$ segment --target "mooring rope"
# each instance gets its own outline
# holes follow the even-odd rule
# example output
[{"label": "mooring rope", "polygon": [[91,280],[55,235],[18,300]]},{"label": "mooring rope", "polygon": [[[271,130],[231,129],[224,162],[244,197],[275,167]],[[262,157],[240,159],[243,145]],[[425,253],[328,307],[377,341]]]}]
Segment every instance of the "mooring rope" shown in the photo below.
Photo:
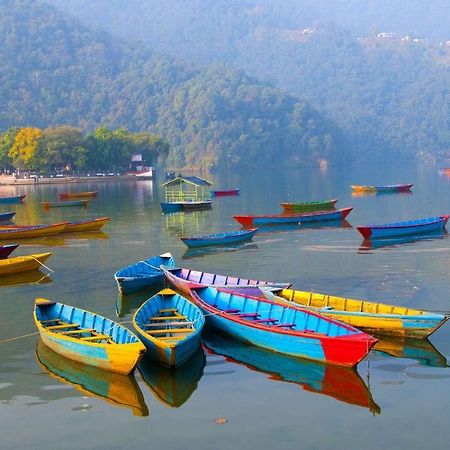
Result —
[{"label": "mooring rope", "polygon": [[43,263],[33,256],[32,255],[32,259],[34,259],[36,261],[42,266],[46,269],[51,273],[53,273],[55,272]]}]

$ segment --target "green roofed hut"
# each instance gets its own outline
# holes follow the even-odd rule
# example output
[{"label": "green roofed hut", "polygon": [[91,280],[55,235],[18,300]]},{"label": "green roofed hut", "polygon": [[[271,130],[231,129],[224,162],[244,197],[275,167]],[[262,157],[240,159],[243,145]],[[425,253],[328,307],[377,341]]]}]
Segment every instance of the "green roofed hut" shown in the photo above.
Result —
[{"label": "green roofed hut", "polygon": [[161,203],[162,211],[166,213],[171,212],[175,212],[187,210],[210,209],[212,205],[211,195],[209,189],[213,183],[205,179],[195,176],[179,176],[160,185],[164,188],[164,194],[165,200]]}]

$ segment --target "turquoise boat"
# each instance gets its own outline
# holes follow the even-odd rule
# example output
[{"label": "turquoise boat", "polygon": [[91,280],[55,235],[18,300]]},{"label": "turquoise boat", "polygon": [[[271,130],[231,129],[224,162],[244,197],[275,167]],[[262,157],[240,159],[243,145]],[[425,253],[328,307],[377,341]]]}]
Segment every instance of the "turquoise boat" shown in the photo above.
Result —
[{"label": "turquoise boat", "polygon": [[146,301],[136,312],[133,318],[133,324],[138,335],[147,349],[147,355],[168,367],[178,367],[184,364],[200,347],[201,334],[205,321],[202,311],[193,303],[183,296],[170,289],[164,289]]},{"label": "turquoise boat", "polygon": [[0,213],[0,221],[8,221],[12,219],[16,213],[15,211],[11,211],[13,212]]},{"label": "turquoise boat", "polygon": [[204,313],[209,324],[241,341],[246,342],[276,352],[321,362],[349,366],[354,366],[364,358],[375,343],[377,339],[346,324],[325,317],[318,313],[291,305],[279,304],[253,296],[224,289],[216,289],[211,287],[191,289],[191,296]]},{"label": "turquoise boat", "polygon": [[18,196],[0,197],[0,203],[22,203],[26,195],[16,195]]},{"label": "turquoise boat", "polygon": [[167,266],[172,268],[175,267],[175,261],[170,253],[166,253],[161,255],[153,257],[147,260],[143,260],[118,270],[114,275],[120,294],[128,294],[145,289],[164,280],[164,274],[160,266],[162,265]]},{"label": "turquoise boat", "polygon": [[212,234],[200,236],[186,237],[181,237],[181,239],[188,247],[193,248],[212,246],[217,246],[232,245],[249,241],[252,239],[258,228],[252,228],[252,229],[221,233]]},{"label": "turquoise boat", "polygon": [[129,330],[116,322],[94,313],[71,306],[38,297],[35,301],[34,314],[34,320],[44,344],[58,354],[75,361],[109,371],[127,375],[133,372],[145,352],[145,348],[141,341]]}]

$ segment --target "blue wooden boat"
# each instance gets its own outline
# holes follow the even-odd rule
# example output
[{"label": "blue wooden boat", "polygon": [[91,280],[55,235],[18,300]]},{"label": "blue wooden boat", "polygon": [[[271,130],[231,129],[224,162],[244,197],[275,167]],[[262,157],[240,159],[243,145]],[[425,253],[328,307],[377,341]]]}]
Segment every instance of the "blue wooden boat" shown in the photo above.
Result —
[{"label": "blue wooden boat", "polygon": [[22,203],[26,195],[16,195],[18,196],[0,197],[0,203]]},{"label": "blue wooden boat", "polygon": [[230,362],[243,365],[248,369],[263,373],[271,380],[298,384],[306,391],[329,396],[339,401],[367,408],[374,413],[380,413],[381,409],[374,401],[368,387],[354,368],[328,364],[322,364],[317,362],[280,354],[261,348],[242,343],[212,329],[208,327],[203,334],[202,339],[206,349],[224,357]]},{"label": "blue wooden boat", "polygon": [[12,212],[0,213],[0,221],[8,221],[12,219],[16,213],[15,211]]},{"label": "blue wooden boat", "polygon": [[252,228],[252,229],[212,234],[200,236],[186,237],[181,237],[181,239],[188,247],[193,248],[211,246],[231,245],[234,244],[250,241],[253,237],[257,230],[257,228]]},{"label": "blue wooden boat", "polygon": [[132,373],[145,352],[145,348],[141,341],[129,330],[116,322],[94,313],[71,306],[41,298],[35,299],[34,320],[44,344],[57,353],[72,360],[113,372],[127,374]]},{"label": "blue wooden boat", "polygon": [[160,362],[168,367],[178,367],[184,364],[200,347],[201,332],[205,322],[204,314],[196,305],[183,296],[170,289],[164,289],[146,301],[136,312],[133,318],[133,324],[138,334],[148,351],[148,356]]},{"label": "blue wooden boat", "polygon": [[146,288],[164,280],[164,274],[160,267],[162,265],[170,267],[175,267],[175,261],[170,253],[166,253],[158,256],[153,257],[147,260],[143,260],[118,270],[114,275],[120,294],[127,294],[132,293]]},{"label": "blue wooden boat", "polygon": [[352,185],[351,187],[354,192],[409,192],[414,184],[395,184],[393,185]]},{"label": "blue wooden boat", "polygon": [[366,356],[372,346],[376,343],[377,339],[346,324],[325,317],[317,313],[291,305],[279,304],[256,297],[224,289],[216,289],[211,287],[191,289],[191,296],[206,315],[206,320],[213,326],[237,339],[272,351],[322,362],[348,366],[354,366]]},{"label": "blue wooden boat", "polygon": [[166,213],[179,212],[183,210],[183,206],[182,203],[164,202],[159,203],[161,204],[162,212]]},{"label": "blue wooden boat", "polygon": [[338,220],[345,219],[352,210],[353,208],[350,207],[337,210],[320,211],[307,213],[292,213],[286,214],[264,215],[240,215],[232,216],[235,220],[245,227],[249,227],[257,225],[286,224],[297,224],[307,222],[330,220]]},{"label": "blue wooden boat", "polygon": [[371,239],[409,235],[433,232],[440,230],[444,230],[450,215],[446,215],[442,216],[414,220],[383,224],[384,225],[374,225],[357,227],[357,230],[362,234],[365,239]]}]

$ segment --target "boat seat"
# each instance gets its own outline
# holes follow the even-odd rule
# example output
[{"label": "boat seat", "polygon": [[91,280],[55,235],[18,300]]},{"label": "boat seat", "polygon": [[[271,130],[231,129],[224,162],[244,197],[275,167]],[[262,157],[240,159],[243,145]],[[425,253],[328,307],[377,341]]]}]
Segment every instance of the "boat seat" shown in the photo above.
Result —
[{"label": "boat seat", "polygon": [[51,326],[46,327],[47,330],[55,330],[67,328],[79,328],[80,326],[80,324],[76,324],[62,323],[62,324]]},{"label": "boat seat", "polygon": [[168,316],[152,317],[148,319],[150,320],[154,320],[159,321],[164,320],[183,319],[187,319],[187,317],[185,316],[179,315],[175,315],[173,316]]},{"label": "boat seat", "polygon": [[257,313],[240,313],[236,314],[238,317],[243,318],[248,318],[253,317],[255,318],[259,316],[259,314]]},{"label": "boat seat", "polygon": [[223,311],[230,314],[234,313],[238,313],[241,311],[238,309],[231,309],[227,310],[225,310]]},{"label": "boat seat", "polygon": [[180,321],[182,322],[166,322],[162,324],[160,323],[149,323],[145,324],[146,327],[150,327],[169,326],[190,326],[194,324],[194,322],[184,321]]},{"label": "boat seat", "polygon": [[170,343],[171,342],[177,342],[184,339],[186,337],[174,336],[170,336],[168,337],[160,337],[157,339],[161,340],[166,341]]},{"label": "boat seat", "polygon": [[59,318],[55,318],[53,319],[41,320],[40,322],[41,324],[45,324],[55,322],[61,322],[61,319]]},{"label": "boat seat", "polygon": [[80,340],[87,341],[104,340],[110,340],[111,338],[111,336],[102,334],[98,334],[98,335],[87,337],[80,338]]},{"label": "boat seat", "polygon": [[258,323],[262,323],[266,322],[269,323],[273,323],[278,321],[278,319],[272,318],[268,318],[266,319],[256,319],[252,322]]},{"label": "boat seat", "polygon": [[64,331],[59,334],[66,335],[72,335],[86,333],[91,333],[96,331],[97,330],[90,328],[92,329],[80,329],[78,330]]},{"label": "boat seat", "polygon": [[149,330],[148,329],[147,334],[154,335],[152,334],[157,334],[176,333],[190,333],[194,331],[196,331],[192,328],[170,328],[172,329],[167,329]]},{"label": "boat seat", "polygon": [[177,308],[169,308],[165,309],[161,309],[158,311],[159,313],[172,312],[176,312],[178,311]]},{"label": "boat seat", "polygon": [[274,327],[288,327],[290,328],[295,326],[297,324],[293,323],[281,323],[277,324],[273,324]]}]

